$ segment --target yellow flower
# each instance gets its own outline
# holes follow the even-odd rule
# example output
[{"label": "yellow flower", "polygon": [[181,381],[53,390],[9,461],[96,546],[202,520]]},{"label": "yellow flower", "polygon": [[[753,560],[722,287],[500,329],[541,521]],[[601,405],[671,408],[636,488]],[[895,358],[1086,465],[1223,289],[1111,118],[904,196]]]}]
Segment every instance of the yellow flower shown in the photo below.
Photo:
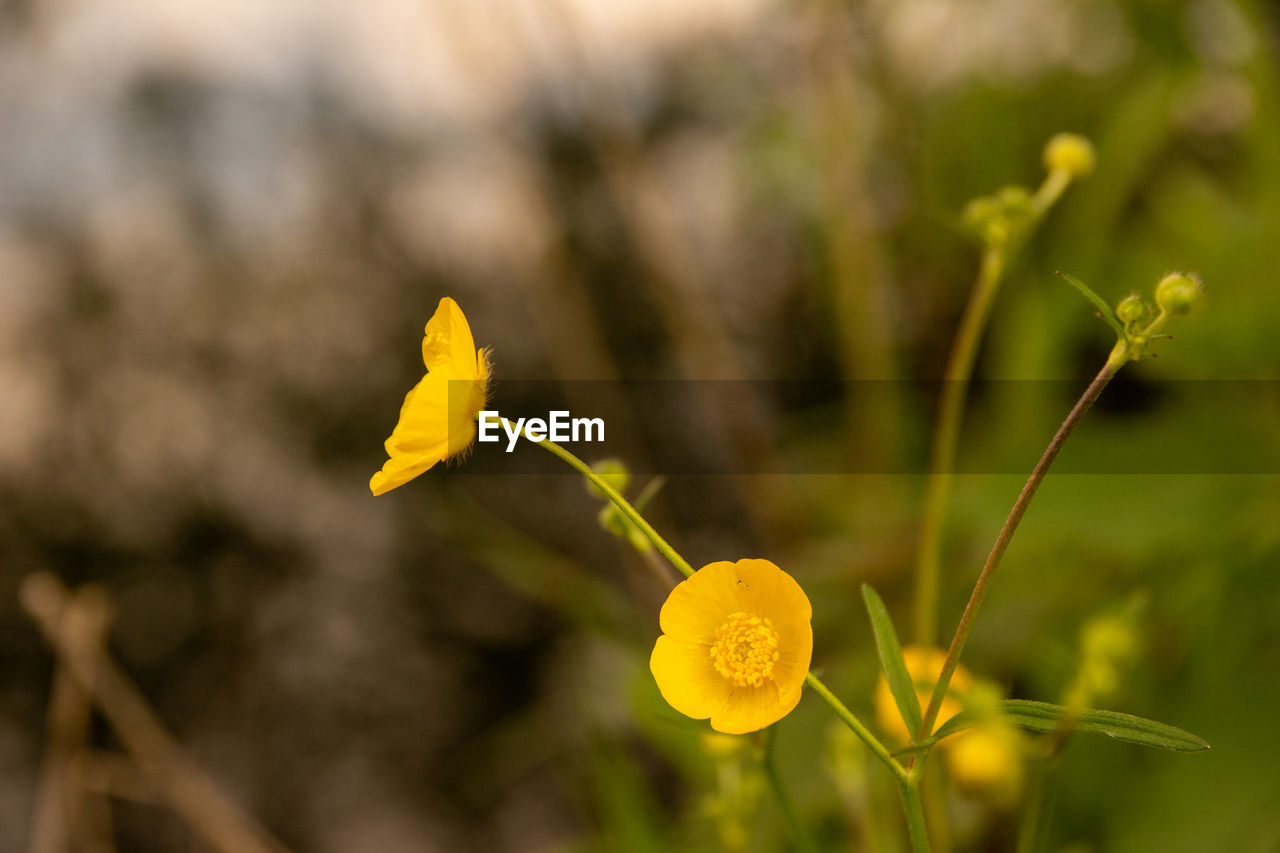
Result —
[{"label": "yellow flower", "polygon": [[1022,733],[1004,717],[997,715],[980,721],[976,727],[945,739],[941,743],[944,759],[953,778],[964,787],[978,789],[995,800],[1010,804],[1022,788],[1024,770],[1022,761],[1024,746]]},{"label": "yellow flower", "polygon": [[[909,645],[902,648],[904,661],[909,675],[916,686],[917,699],[922,713],[926,709],[945,660],[945,653],[939,649]],[[905,745],[916,732],[908,733],[906,725],[901,717],[886,678],[881,674],[876,690],[874,700],[876,719],[883,731]],[[973,682],[972,676],[963,665],[957,665],[949,687],[948,694],[944,697],[935,725],[935,729],[960,712],[963,707],[958,698],[968,692]]]},{"label": "yellow flower", "polygon": [[409,481],[437,463],[465,452],[475,439],[477,414],[485,406],[490,369],[486,350],[476,350],[468,322],[455,301],[446,297],[441,299],[435,312],[426,325],[422,347],[423,359],[429,373],[406,395],[396,426],[385,444],[389,459],[370,480],[373,495],[380,495]]},{"label": "yellow flower", "polygon": [[[980,789],[1002,801],[1011,801],[1020,789],[1023,777],[1022,756],[1022,737],[1019,731],[1000,714],[995,704],[999,696],[995,686],[974,679],[965,667],[958,665],[942,702],[934,730],[968,706],[979,718],[976,726],[943,739],[938,746],[953,778],[963,786]],[[922,713],[926,709],[946,657],[945,652],[940,649],[906,645],[903,655],[908,673],[917,687],[917,697]],[[877,722],[883,731],[905,745],[909,740],[907,728],[900,715],[886,679],[882,673],[877,685],[874,700]]]},{"label": "yellow flower", "polygon": [[649,665],[663,697],[676,710],[694,719],[710,719],[711,728],[726,734],[741,734],[764,728],[788,714],[798,703],[812,654],[811,604],[796,581],[768,560],[746,559],[733,563],[724,561],[708,564],[678,585],[660,610],[662,634],[656,642]]}]

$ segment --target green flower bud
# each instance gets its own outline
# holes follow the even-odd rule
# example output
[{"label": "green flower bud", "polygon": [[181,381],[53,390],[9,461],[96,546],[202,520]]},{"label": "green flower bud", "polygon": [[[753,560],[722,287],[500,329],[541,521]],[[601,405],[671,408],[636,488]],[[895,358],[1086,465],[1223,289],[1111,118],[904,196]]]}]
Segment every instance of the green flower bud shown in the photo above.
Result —
[{"label": "green flower bud", "polygon": [[1095,163],[1095,153],[1092,144],[1084,137],[1076,134],[1060,133],[1051,138],[1046,145],[1043,154],[1044,165],[1048,171],[1062,171],[1074,178],[1086,176],[1093,170]]},{"label": "green flower bud", "polygon": [[[592,466],[592,470],[617,492],[623,493],[628,485],[630,480],[629,469],[622,460],[614,458],[607,458],[597,462]],[[591,494],[607,499],[607,495],[597,486],[588,479],[586,484]]]},{"label": "green flower bud", "polygon": [[1198,278],[1191,274],[1171,273],[1163,278],[1158,284],[1155,291],[1156,301],[1161,310],[1173,315],[1188,315],[1201,298],[1201,286]]},{"label": "green flower bud", "polygon": [[1026,188],[1019,186],[1007,186],[1002,188],[997,192],[996,197],[1005,214],[1013,216],[1026,216],[1034,214],[1031,195]]},{"label": "green flower bud", "polygon": [[1124,324],[1126,329],[1144,320],[1148,314],[1148,307],[1137,294],[1131,294],[1122,300],[1116,307],[1116,317]]},{"label": "green flower bud", "polygon": [[635,550],[640,553],[646,553],[652,548],[652,544],[642,531],[622,513],[620,509],[612,503],[608,503],[603,507],[598,515],[598,523],[604,531],[626,542]]},{"label": "green flower bud", "polygon": [[1023,187],[1011,186],[1000,189],[995,195],[977,198],[969,202],[963,214],[964,223],[979,236],[987,246],[1002,246],[1023,230],[1036,216],[1031,194]]},{"label": "green flower bud", "polygon": [[963,215],[963,220],[966,226],[979,234],[983,233],[988,224],[1000,214],[1000,205],[994,197],[984,196],[972,200],[966,205]]}]

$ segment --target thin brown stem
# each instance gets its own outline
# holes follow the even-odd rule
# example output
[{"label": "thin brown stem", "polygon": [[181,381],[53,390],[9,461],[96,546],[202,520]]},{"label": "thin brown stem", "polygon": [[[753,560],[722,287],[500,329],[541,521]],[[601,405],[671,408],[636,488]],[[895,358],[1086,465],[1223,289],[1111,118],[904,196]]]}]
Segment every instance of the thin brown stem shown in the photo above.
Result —
[{"label": "thin brown stem", "polygon": [[1073,430],[1098,398],[1102,391],[1124,362],[1110,357],[1071,410],[1051,440],[1021,491],[996,539],[976,582],[953,638],[916,738],[922,741],[932,730],[962,652],[988,588],[992,576],[1026,510],[1053,462]]}]

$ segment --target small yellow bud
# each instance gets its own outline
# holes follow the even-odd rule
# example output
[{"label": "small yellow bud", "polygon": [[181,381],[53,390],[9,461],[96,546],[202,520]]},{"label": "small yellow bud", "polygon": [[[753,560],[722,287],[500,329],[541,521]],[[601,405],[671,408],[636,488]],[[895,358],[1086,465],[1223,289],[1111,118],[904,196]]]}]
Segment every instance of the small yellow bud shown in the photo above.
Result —
[{"label": "small yellow bud", "polygon": [[[608,458],[596,462],[591,469],[602,479],[617,492],[623,493],[629,483],[630,477],[629,469],[623,461],[615,458]],[[586,484],[590,492],[599,497],[607,499],[607,495],[597,486],[588,480]]]},{"label": "small yellow bud", "polygon": [[1132,294],[1123,299],[1116,307],[1116,317],[1127,327],[1139,323],[1146,318],[1148,311],[1147,306],[1137,294]]},{"label": "small yellow bud", "polygon": [[1195,275],[1180,273],[1171,273],[1163,278],[1156,287],[1155,298],[1161,310],[1173,315],[1185,315],[1190,313],[1201,297],[1201,283]]},{"label": "small yellow bud", "polygon": [[1051,138],[1045,146],[1043,157],[1045,168],[1050,171],[1062,171],[1074,178],[1082,177],[1092,172],[1095,164],[1095,153],[1092,145],[1084,136],[1068,133],[1060,133]]}]

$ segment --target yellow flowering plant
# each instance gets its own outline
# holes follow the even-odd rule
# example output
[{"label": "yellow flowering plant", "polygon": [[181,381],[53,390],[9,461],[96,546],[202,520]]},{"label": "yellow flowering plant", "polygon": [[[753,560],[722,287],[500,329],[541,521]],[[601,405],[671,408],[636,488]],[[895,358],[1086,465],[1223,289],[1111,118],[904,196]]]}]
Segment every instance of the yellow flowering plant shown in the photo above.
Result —
[{"label": "yellow flowering plant", "polygon": [[[936,726],[942,726],[966,709],[973,711],[977,721],[975,725],[939,742],[939,748],[950,775],[964,787],[980,790],[997,801],[1008,802],[1018,793],[1023,779],[1022,745],[1018,731],[1004,717],[997,703],[999,692],[995,685],[976,680],[965,666],[957,665],[949,689],[940,706]],[[902,648],[903,663],[915,687],[917,701],[921,707],[928,703],[946,658],[945,652],[938,648],[909,645]],[[877,724],[895,743],[905,746],[911,742],[912,735],[896,703],[886,676],[882,673],[876,686],[873,703]]]},{"label": "yellow flowering plant", "polygon": [[[781,721],[799,704],[803,687],[823,701],[889,771],[898,787],[912,851],[931,849],[920,785],[931,750],[938,745],[954,779],[964,786],[1000,791],[1000,799],[1011,802],[1022,787],[1024,740],[1018,729],[1051,734],[1059,745],[1068,732],[1096,732],[1127,742],[1181,751],[1208,749],[1206,742],[1176,727],[1115,712],[1001,698],[995,688],[975,678],[958,662],[995,570],[1034,495],[1070,434],[1123,365],[1142,357],[1170,319],[1190,312],[1201,299],[1201,282],[1192,274],[1171,273],[1155,289],[1155,310],[1131,296],[1114,309],[1080,281],[1066,276],[1118,335],[1108,359],[1058,428],[1016,499],[981,570],[947,649],[934,648],[931,636],[937,605],[937,557],[956,433],[972,358],[996,285],[1013,252],[1068,184],[1093,167],[1092,150],[1078,137],[1058,137],[1045,157],[1051,175],[1036,193],[1006,193],[976,208],[987,246],[977,294],[960,332],[933,452],[917,583],[917,646],[902,648],[886,606],[868,585],[863,592],[882,672],[872,705],[883,732],[901,747],[895,753],[810,670],[813,648],[812,605],[797,581],[768,559],[717,560],[696,571],[621,494],[627,479],[617,463],[592,467],[542,434],[525,436],[571,466],[616,508],[605,527],[636,544],[645,539],[685,577],[669,594],[658,615],[659,633],[650,656],[650,669],[659,692],[673,709],[727,735],[754,733]],[[476,349],[469,325],[457,304],[446,296],[427,323],[422,348],[427,374],[408,394],[386,448],[389,459],[369,482],[375,496],[398,487],[440,462],[465,453],[477,436],[476,418],[487,402],[490,367],[486,350]],[[763,768],[796,848],[812,849],[772,758],[773,728],[766,734]],[[1034,801],[1025,810],[1033,816],[1042,810]]]}]

